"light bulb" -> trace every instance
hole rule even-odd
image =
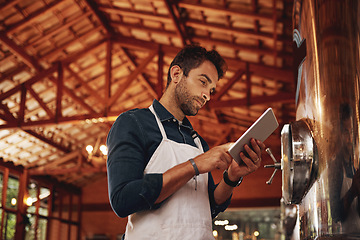
[[[100,151],[104,154],[102,155],[107,155],[107,153],[108,149],[107,149],[106,145],[101,145],[100,147]]]
[[[91,154],[93,150],[93,147],[91,145],[87,145],[86,148],[86,152],[87,150],[88,154]]]

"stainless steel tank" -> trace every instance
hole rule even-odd
[[[359,150],[359,83],[360,57],[359,53],[360,43],[360,0],[295,0],[293,19],[295,51],[295,59],[297,67],[296,122],[285,125],[282,131],[282,155],[281,166],[283,177],[283,198],[286,204],[292,204],[297,205],[299,225],[299,239],[360,239],[360,195]]]

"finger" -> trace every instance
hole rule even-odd
[[[221,157],[222,161],[226,162],[227,166],[228,165],[232,162],[232,158],[230,154],[227,152],[225,152],[225,153],[221,155]]]
[[[258,140],[256,140],[257,143],[261,150],[261,151],[265,150],[266,146],[262,141]]]
[[[240,152],[240,156],[242,160],[245,164],[248,170],[248,173],[250,173],[254,171],[258,168],[256,164],[242,152]]]
[[[245,149],[251,159],[254,163],[258,162],[260,158],[258,154],[247,145],[245,145]]]
[[[261,155],[261,149],[260,147],[255,140],[256,139],[251,139],[250,143],[251,143],[253,151],[256,152],[256,153],[258,156]]]

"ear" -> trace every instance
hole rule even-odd
[[[170,70],[170,75],[173,83],[174,82],[176,85],[180,80],[183,72],[182,69],[177,65],[173,65],[175,66],[172,66]]]

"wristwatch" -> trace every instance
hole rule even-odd
[[[223,173],[223,178],[225,183],[230,186],[232,187],[236,187],[240,185],[243,179],[243,177],[240,177],[239,181],[232,181],[229,179],[227,170],[226,169]]]

